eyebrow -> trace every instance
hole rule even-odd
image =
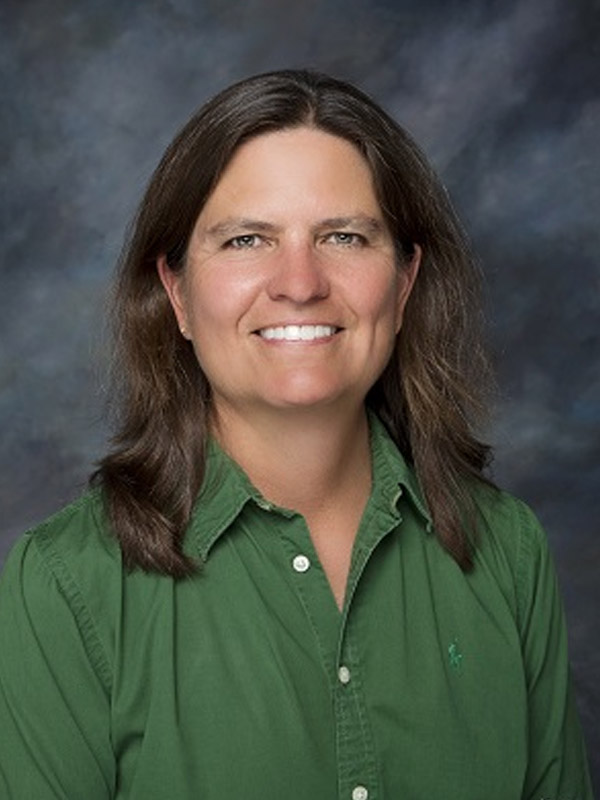
[[[242,232],[274,233],[280,230],[280,226],[261,220],[243,217],[229,217],[208,228],[205,232],[206,237],[220,237]],[[386,227],[383,221],[366,214],[351,215],[327,218],[320,220],[313,226],[313,230],[358,228],[369,231],[372,235],[380,234],[385,231]]]
[[[381,234],[386,228],[383,221],[365,214],[356,214],[358,215],[327,218],[319,222],[315,227],[318,229],[334,229],[357,228],[368,231],[372,234]]]
[[[248,231],[264,233],[271,233],[278,230],[278,226],[264,221],[242,217],[238,218],[232,217],[221,221],[212,226],[205,231],[205,235],[209,237],[219,237],[226,236],[241,232]]]

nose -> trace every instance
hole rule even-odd
[[[273,270],[268,282],[267,290],[271,299],[278,300],[288,300],[295,304],[306,304],[326,297],[329,293],[329,284],[324,265],[310,243],[304,242],[295,242],[282,248],[278,254],[273,265]]]

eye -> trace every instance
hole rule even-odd
[[[367,239],[362,235],[357,233],[345,231],[335,231],[328,234],[324,237],[325,242],[331,243],[335,245],[340,245],[346,247],[364,247],[367,243]]]
[[[232,238],[225,242],[224,247],[234,249],[252,249],[257,247],[263,242],[262,237],[256,234],[243,234]]]

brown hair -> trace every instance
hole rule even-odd
[[[382,210],[396,242],[400,261],[412,252],[415,242],[423,248],[423,259],[391,360],[366,399],[379,415],[404,454],[414,464],[441,543],[464,569],[471,568],[475,509],[472,493],[473,479],[481,483],[489,449],[476,438],[472,428],[484,406],[482,392],[487,369],[480,342],[479,276],[464,235],[443,187],[411,137],[374,102],[354,86],[319,73],[287,70],[252,77],[228,88],[204,105],[172,142],[151,179],[121,257],[114,304],[116,355],[114,366],[121,414],[113,451],[102,460],[91,481],[102,486],[112,526],[120,542],[126,565],[182,577],[195,569],[194,562],[182,552],[182,539],[203,479],[211,390],[189,342],[182,337],[156,270],[157,257],[164,255],[171,270],[182,269],[190,236],[198,216],[236,149],[250,138],[269,131],[310,125],[353,142],[370,164]]]

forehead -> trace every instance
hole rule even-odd
[[[275,210],[279,207],[301,206],[307,204],[341,206],[337,211],[331,207],[330,213],[346,214],[353,210],[367,210],[371,213],[379,209],[370,165],[355,145],[343,138],[316,128],[300,127],[261,134],[245,142],[237,148],[208,199],[201,216],[208,211],[219,211],[221,206],[240,205],[250,202],[263,203]]]
[[[303,125],[295,127],[286,128],[260,133],[245,140],[236,147],[221,174],[220,178],[238,162],[266,155],[277,157],[278,153],[286,154],[309,149],[312,153],[319,152],[330,155],[335,151],[341,156],[361,162],[363,166],[370,170],[370,166],[356,145],[344,137],[330,132],[318,127],[307,125]]]

